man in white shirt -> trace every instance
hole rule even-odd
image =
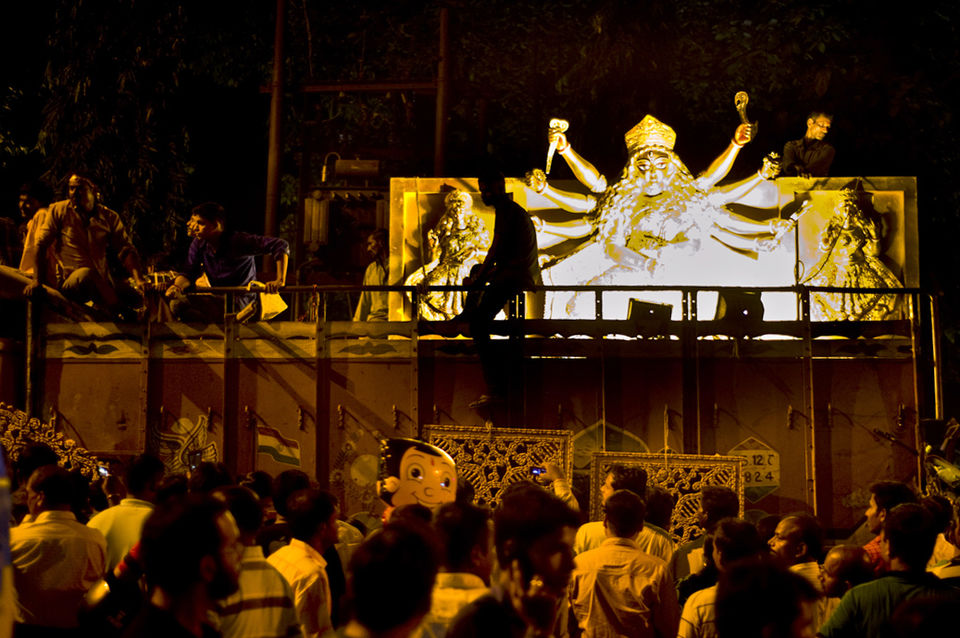
[[[107,547],[107,570],[112,571],[139,540],[144,522],[152,511],[158,487],[163,478],[165,469],[163,463],[153,455],[145,454],[133,459],[126,471],[126,484],[129,496],[116,505],[100,512],[91,518],[87,525],[100,531],[106,539]]]
[[[292,589],[283,576],[265,559],[261,548],[256,542],[256,537],[263,520],[263,510],[255,493],[245,487],[231,486],[215,490],[213,497],[224,502],[237,523],[243,548],[239,577],[239,590],[217,602],[215,610],[220,620],[220,630],[224,638],[258,638],[269,637],[284,638],[302,635],[294,606]]]
[[[597,548],[576,556],[570,591],[571,607],[585,638],[625,636],[657,638],[672,638],[676,635],[680,614],[675,590],[665,561],[641,550],[634,539],[644,523],[644,504],[640,497],[627,489],[613,493],[605,502],[605,517],[603,523],[608,538]]]
[[[33,628],[50,628],[69,629],[78,627],[78,614],[84,595],[104,574],[106,545],[102,533],[79,523],[71,511],[73,496],[73,480],[67,471],[57,466],[48,465],[35,470],[27,483],[27,499],[32,521],[13,528],[10,533],[10,553],[17,599],[17,622],[19,626],[32,626],[17,630],[28,632]]]
[[[819,591],[821,591],[819,559],[823,551],[823,533],[821,525],[817,519],[807,514],[786,516],[777,526],[773,537],[769,540],[768,544],[772,552],[786,568],[803,576]]]
[[[387,284],[388,235],[384,229],[377,229],[370,234],[367,241],[367,251],[373,259],[366,269],[363,280],[363,286],[382,286]],[[353,318],[354,321],[388,321],[388,292],[382,291],[363,291]]]
[[[614,492],[620,490],[630,490],[642,498],[646,494],[647,474],[642,468],[632,468],[621,466],[614,466],[606,476],[600,490],[604,502]],[[644,526],[634,539],[642,551],[667,561],[673,553],[676,546],[670,538]],[[575,555],[598,547],[606,540],[607,535],[602,521],[591,521],[581,526],[577,532],[574,547]]]
[[[335,545],[338,539],[338,506],[336,498],[328,493],[312,489],[297,491],[287,499],[287,513],[289,520],[291,539],[288,545],[271,554],[266,560],[281,573],[293,590],[295,607],[302,631],[307,638],[317,637],[332,633],[331,610],[331,595],[326,569],[327,564],[322,555],[327,549]]]

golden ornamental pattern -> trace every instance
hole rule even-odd
[[[30,417],[24,412],[6,404],[0,403],[0,441],[11,463],[17,461],[24,447],[32,443],[40,443],[48,445],[59,457],[59,465],[69,470],[77,470],[84,476],[91,479],[95,478],[99,459],[86,449],[78,445],[76,441],[57,431],[55,419],[47,424],[34,417]]]
[[[507,428],[491,428],[472,426],[425,426],[424,434],[426,441],[441,448],[451,455],[455,461],[460,480],[468,482],[475,490],[477,504],[494,507],[499,504],[504,489],[512,483],[532,479],[531,467],[541,467],[550,460],[562,468],[566,476],[571,476],[573,453],[573,440],[571,432],[564,430],[550,430]]]
[[[729,487],[737,494],[740,505],[740,515],[743,516],[743,470],[745,458],[737,456],[722,456],[640,453],[594,452],[590,467],[590,511],[592,520],[602,519],[600,488],[613,466],[642,467],[648,474],[648,485],[662,487],[674,495],[676,502],[671,520],[671,532],[676,542],[685,542],[700,535],[703,531],[697,521],[697,514],[700,508],[700,490],[706,485],[717,485]]]

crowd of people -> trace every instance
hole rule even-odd
[[[26,446],[10,471],[13,491],[9,550],[13,576],[0,595],[15,612],[14,636],[218,636],[464,637],[495,636],[745,638],[940,636],[955,630],[950,611],[960,600],[960,506],[938,496],[920,498],[906,484],[884,480],[872,486],[866,526],[877,536],[864,546],[841,544],[827,549],[820,521],[808,513],[766,517],[755,523],[737,517],[740,506],[735,492],[720,486],[703,487],[698,522],[704,534],[678,546],[669,532],[673,498],[664,488],[648,484],[643,469],[613,467],[601,488],[603,521],[583,522],[578,503],[561,471],[552,463],[544,481],[510,484],[493,512],[473,503],[469,484],[463,481],[455,499],[432,510],[418,503],[391,508],[386,521],[344,513],[339,500],[298,469],[272,477],[260,470],[236,479],[220,464],[202,463],[188,475],[168,475],[159,459],[147,454],[131,459],[122,472],[115,463],[94,483],[57,465],[57,455],[41,444]]]

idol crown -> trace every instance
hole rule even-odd
[[[643,148],[653,146],[661,147],[672,151],[676,140],[676,134],[672,128],[648,114],[635,126],[624,135],[628,151],[631,154]]]

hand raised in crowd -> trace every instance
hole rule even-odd
[[[564,479],[565,475],[557,463],[551,461],[544,464],[544,468],[543,479],[547,482],[551,482],[558,479]]]

